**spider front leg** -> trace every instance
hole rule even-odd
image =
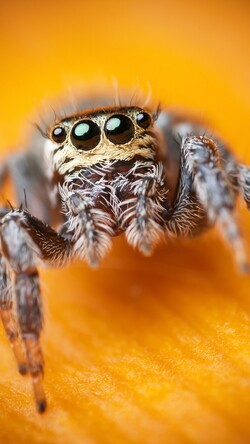
[[[39,279],[36,263],[38,259],[50,261],[62,261],[69,254],[70,248],[67,241],[62,238],[51,228],[32,216],[28,212],[21,210],[13,210],[3,217],[1,225],[1,246],[4,259],[1,263],[2,267],[2,277],[8,279],[4,275],[5,271],[4,264],[6,263],[14,276],[14,280],[13,284],[18,324],[18,328],[13,316],[7,312],[3,318],[6,330],[17,336],[17,329],[19,331],[26,350],[28,369],[32,378],[35,398],[38,410],[41,414],[46,408],[46,400],[42,380],[44,363],[40,343],[40,335],[42,327],[42,312]]]
[[[223,234],[235,252],[236,260],[243,272],[247,272],[249,268],[243,241],[236,219],[235,214],[236,197],[239,190],[234,186],[231,178],[223,167],[219,152],[215,143],[209,138],[202,136],[199,137],[191,136],[183,139],[181,148],[183,161],[183,166],[187,171],[192,179],[193,189],[199,201],[202,205],[206,213],[211,224],[216,223],[220,226]]]
[[[17,363],[19,372],[24,375],[28,372],[27,363],[24,347],[22,341],[20,337],[20,331],[13,305],[13,286],[6,265],[6,261],[2,255],[0,255],[0,313],[2,322],[6,333],[9,340],[15,356]]]
[[[0,252],[0,314],[3,325],[7,336],[9,340],[15,356],[17,363],[19,372],[24,375],[28,372],[27,363],[24,347],[22,341],[20,337],[20,332],[19,327],[14,308],[13,301],[13,285],[10,276],[6,261],[2,254]],[[10,211],[9,207],[2,207],[0,210],[0,217],[2,218]]]
[[[60,232],[62,236],[70,241],[72,250],[72,256],[81,259],[85,259],[91,267],[96,267],[104,256],[109,250],[111,246],[111,238],[114,234],[114,229],[116,222],[110,205],[106,199],[108,195],[104,188],[98,181],[91,189],[85,188],[75,188],[75,184],[66,184],[60,188],[60,192],[66,217],[66,222]],[[100,195],[100,189],[103,193],[102,198]]]
[[[164,236],[164,223],[162,215],[165,211],[167,190],[165,186],[165,178],[163,166],[161,162],[149,167],[139,167],[135,169],[130,177],[123,178],[122,184],[117,187],[121,200],[120,206],[121,212],[119,219],[120,226],[125,233],[128,243],[134,247],[137,247],[142,254],[149,256],[152,252],[154,247]]]

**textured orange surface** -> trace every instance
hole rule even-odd
[[[238,275],[228,250],[215,231],[194,241],[159,247],[152,259],[146,259],[130,249],[122,238],[116,239],[112,252],[98,271],[91,271],[83,264],[77,264],[65,270],[41,270],[46,325],[43,340],[46,363],[45,384],[49,407],[45,415],[39,417],[34,408],[30,381],[17,374],[13,357],[1,327],[0,332],[0,443],[96,444],[117,443],[174,444],[190,443],[205,444],[241,444],[250,442],[250,279]],[[0,114],[0,141],[2,153],[25,138],[24,123],[43,99],[81,83],[110,81],[113,75],[121,85],[135,89],[138,82],[145,91],[149,81],[154,96],[164,103],[184,105],[207,117],[229,142],[238,157],[250,163],[249,143],[250,79],[249,42],[250,32],[249,19],[250,9],[248,1],[231,2],[137,1],[49,2],[45,0],[38,7],[32,1],[6,2],[0,6],[1,101]],[[250,234],[250,217],[240,204],[240,218],[249,252]]]

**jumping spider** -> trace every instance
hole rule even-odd
[[[197,235],[214,224],[219,225],[224,236],[232,247],[238,264],[244,271],[248,267],[242,239],[235,217],[236,197],[241,194],[250,210],[250,168],[238,162],[221,140],[211,137],[204,126],[196,120],[189,120],[179,113],[164,111],[153,113],[144,107],[122,105],[98,107],[80,111],[58,118],[44,129],[38,126],[39,131],[24,153],[11,156],[3,162],[1,170],[1,184],[7,176],[13,181],[19,207],[1,207],[1,250],[0,263],[1,285],[0,310],[2,321],[15,355],[20,373],[29,372],[32,378],[37,409],[41,414],[47,406],[42,382],[43,370],[43,359],[39,341],[42,325],[41,298],[37,265],[61,266],[76,258],[85,259],[92,266],[96,266],[111,247],[111,238],[124,232],[128,243],[145,255],[149,255],[160,240],[167,236],[185,237]],[[28,204],[22,205],[24,189]]]

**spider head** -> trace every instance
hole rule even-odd
[[[162,214],[165,209],[166,194],[163,165],[158,157],[159,140],[157,131],[154,126],[154,117],[147,111],[141,108],[133,106],[116,106],[77,113],[61,119],[50,129],[46,153],[51,154],[48,169],[52,166],[52,178],[58,187],[63,211],[68,222],[64,227],[67,236],[71,236],[74,242],[79,237],[74,246],[74,254],[81,258],[86,258],[91,266],[96,265],[109,249],[111,245],[111,237],[125,231],[129,243],[137,247],[145,254],[149,254],[161,236],[162,230]]]
[[[154,160],[157,144],[157,137],[154,127],[154,119],[148,111],[138,107],[132,106],[119,106],[82,112],[68,116],[57,121],[49,131],[49,138],[47,147],[52,155],[54,167],[62,176],[76,169],[88,167],[104,162],[129,161],[139,157],[142,159],[150,160]]]

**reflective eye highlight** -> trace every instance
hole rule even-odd
[[[141,128],[145,129],[149,127],[152,122],[152,118],[151,117],[148,113],[144,112],[140,112],[136,117],[136,122]]]
[[[118,114],[113,116],[108,119],[105,125],[105,132],[106,136],[112,143],[117,144],[124,144],[128,142],[133,138],[135,130],[134,131],[134,126],[130,118],[121,114]]]
[[[53,129],[51,136],[54,142],[55,141],[57,143],[61,143],[65,141],[67,135],[66,130],[62,127],[58,126]]]
[[[90,150],[94,148],[99,144],[100,140],[100,129],[97,124],[90,120],[82,120],[76,124],[73,128],[71,132],[71,142],[77,149],[86,151]]]

